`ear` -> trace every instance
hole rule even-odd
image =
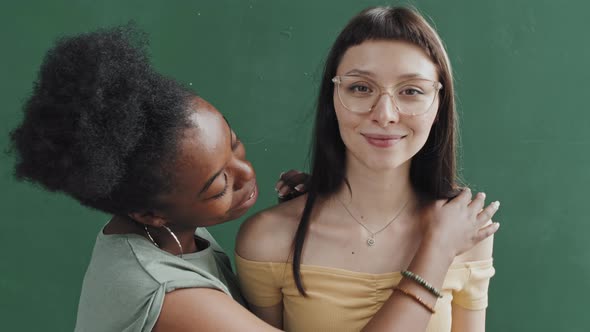
[[[129,217],[139,223],[156,228],[159,228],[167,224],[166,218],[159,213],[151,211],[142,211],[140,212],[132,212],[128,214]]]

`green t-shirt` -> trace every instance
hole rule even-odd
[[[120,332],[151,331],[160,314],[165,294],[176,289],[187,288],[213,288],[224,292],[243,305],[239,287],[228,258],[221,248],[205,229],[199,228],[195,234],[209,242],[209,247],[198,252],[186,254],[181,258],[161,250],[145,238],[135,234],[106,235],[101,231],[98,236],[83,283],[77,315],[75,332]]]

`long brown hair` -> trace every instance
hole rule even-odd
[[[410,181],[414,188],[424,200],[430,200],[456,196],[456,117],[452,73],[447,54],[440,38],[436,32],[417,11],[403,7],[372,7],[364,10],[352,18],[336,39],[326,60],[318,98],[313,141],[311,176],[307,199],[293,243],[293,273],[296,285],[300,293],[306,296],[300,273],[301,257],[313,207],[318,197],[332,195],[345,181],[345,147],[339,132],[333,101],[333,85],[331,81],[344,54],[350,47],[358,45],[367,40],[398,40],[408,42],[421,48],[437,66],[439,79],[442,84],[438,114],[424,147],[413,157],[410,172]]]

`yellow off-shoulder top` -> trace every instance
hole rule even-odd
[[[260,262],[245,259],[236,254],[236,266],[243,294],[248,302],[256,306],[267,307],[283,302],[283,327],[285,331],[300,332],[360,331],[390,296],[394,287],[399,283],[402,277],[399,272],[376,274],[363,273],[336,268],[306,265],[301,265],[301,273],[308,297],[304,297],[299,294],[295,285],[290,263]],[[491,259],[479,261],[455,263],[450,267],[443,284],[442,290],[443,298],[439,299],[435,307],[436,313],[432,315],[426,332],[451,332],[452,305],[457,305],[469,310],[481,310],[487,307],[488,297],[487,292],[490,279],[495,273]]]

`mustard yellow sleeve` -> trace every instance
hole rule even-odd
[[[235,258],[237,273],[242,292],[246,300],[251,304],[260,307],[267,307],[275,305],[282,301],[282,287],[283,273],[285,264],[279,263],[251,261],[241,257],[236,252]]]
[[[488,290],[490,279],[495,273],[495,270],[493,266],[493,259],[467,263],[467,268],[469,272],[468,276],[460,289],[453,292],[453,298],[452,303],[469,310],[481,310],[486,308],[488,304]]]

